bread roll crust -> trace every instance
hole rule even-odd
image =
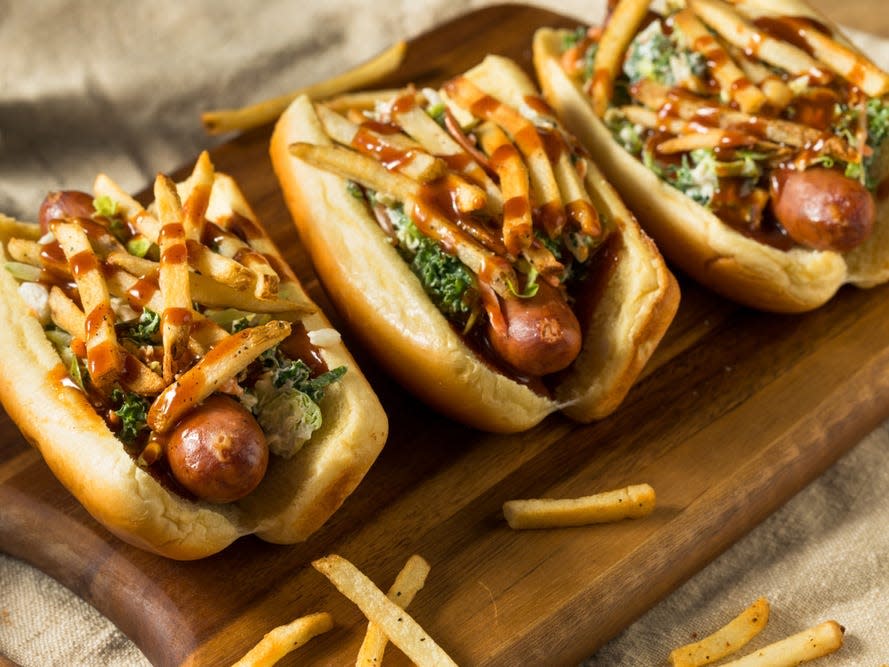
[[[564,31],[541,27],[535,34],[533,41],[533,62],[546,100],[557,112],[566,126],[595,155],[600,166],[668,260],[700,283],[736,302],[762,310],[788,313],[808,311],[824,304],[846,283],[868,288],[889,279],[889,199],[878,201],[874,233],[862,245],[847,253],[811,250],[798,246],[785,251],[758,242],[733,229],[708,210],[662,180],[615,141],[609,130],[594,112],[587,96],[579,84],[566,74],[560,65],[560,46]],[[779,11],[793,15],[812,16],[823,22],[824,18],[796,0],[783,0]],[[760,5],[749,1],[745,6],[746,11],[756,11]]]
[[[678,306],[678,286],[657,251],[598,171],[591,168],[585,184],[602,211],[615,221],[619,270],[610,272],[602,289],[601,305],[587,324],[584,347],[579,358],[563,373],[551,399],[495,370],[471,349],[426,295],[420,283],[362,204],[347,192],[345,179],[319,170],[291,156],[287,147],[295,142],[330,143],[307,97],[298,99],[282,114],[272,136],[270,155],[289,210],[327,293],[354,333],[397,381],[437,410],[475,428],[495,432],[514,432],[528,429],[559,409],[580,422],[600,418],[616,409],[667,328]],[[483,90],[507,103],[536,92],[531,81],[511,60],[492,56],[465,75]],[[628,276],[623,269],[632,263],[641,275]]]
[[[326,391],[321,407],[324,418],[321,427],[291,460],[272,456],[267,473],[257,489],[238,502],[216,505],[179,496],[137,465],[79,389],[64,381],[68,374],[54,348],[20,296],[17,282],[8,271],[0,271],[0,353],[5,360],[0,374],[0,401],[25,438],[38,450],[57,479],[97,521],[122,540],[137,547],[176,560],[194,560],[217,553],[243,535],[254,534],[273,543],[295,543],[303,540],[320,527],[359,483],[379,453],[388,435],[388,421],[379,400],[341,341],[318,348],[320,356],[332,368],[345,364],[349,371]],[[256,221],[255,216],[232,178],[217,173],[211,210],[235,210]],[[37,238],[37,225],[3,225],[0,261],[7,261],[6,242],[21,233]],[[308,332],[332,327],[330,323],[318,308],[301,320]],[[297,299],[312,304],[288,268]],[[279,254],[276,266],[287,266]]]

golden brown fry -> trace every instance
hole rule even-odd
[[[749,50],[759,59],[795,75],[820,72],[819,62],[811,57],[804,51],[786,42],[778,40],[757,29],[728,4],[719,0],[688,0],[688,5],[695,14],[729,43],[742,50]]]
[[[799,36],[805,41],[814,57],[826,65],[831,70],[862,90],[870,97],[881,97],[889,93],[889,75],[862,54],[838,42],[801,20],[790,18]]]
[[[766,96],[748,79],[729,54],[690,9],[686,8],[673,15],[674,22],[685,38],[689,47],[706,58],[708,63],[712,63],[711,71],[725,98],[734,100],[738,103],[740,110],[746,113],[755,113],[766,103]]]
[[[157,243],[160,233],[161,224],[154,216],[147,212],[141,204],[127,193],[123,188],[106,175],[100,173],[95,179],[93,189],[95,197],[108,196],[116,203],[118,212],[125,217],[135,229],[153,243]]]
[[[167,432],[185,412],[199,403],[244,369],[263,352],[277,344],[289,335],[291,328],[290,323],[280,320],[273,320],[267,324],[242,330],[224,339],[164,390],[150,406],[147,422],[150,428],[160,434]]]
[[[417,555],[412,555],[397,576],[392,586],[386,594],[389,599],[404,610],[409,606],[417,592],[423,587],[430,568],[429,564],[421,557]],[[386,646],[388,639],[380,626],[372,622],[368,622],[366,634],[358,653],[355,667],[381,667]]]
[[[728,663],[723,663],[723,667],[794,667],[804,662],[816,659],[834,652],[843,646],[844,628],[835,621],[830,620],[771,644],[755,652]]]
[[[205,218],[215,177],[215,169],[210,159],[207,151],[202,151],[197,160],[190,176],[181,184],[177,188],[180,198],[183,202],[182,211],[182,222],[187,239],[193,241],[201,241]]]
[[[688,152],[700,148],[715,148],[730,142],[731,147],[742,146],[756,146],[762,144],[762,140],[752,135],[744,135],[740,133],[731,133],[722,129],[713,129],[704,131],[680,135],[663,141],[657,145],[657,152],[665,154],[670,154]]]
[[[343,178],[358,182],[369,188],[386,194],[399,201],[418,198],[421,188],[417,182],[401,174],[389,171],[381,164],[369,157],[347,148],[335,145],[323,146],[306,143],[297,143],[290,146],[290,152],[296,157],[323,170],[331,172]]]
[[[648,12],[649,0],[619,0],[604,28],[594,59],[592,87],[590,91],[594,112],[601,118],[610,105],[613,94],[614,81],[621,68],[626,51]]]
[[[175,184],[166,176],[159,174],[155,182],[154,192],[159,216],[162,225],[159,241],[161,256],[158,279],[164,306],[162,313],[163,363],[164,380],[168,383],[189,363],[188,344],[193,313],[185,232],[181,216],[181,206]]]
[[[646,516],[654,510],[656,501],[654,489],[649,484],[639,484],[590,496],[567,499],[535,499],[506,501],[503,506],[503,513],[510,527],[514,529],[530,529],[575,526],[618,521],[628,518],[637,518]]]
[[[64,253],[77,286],[86,317],[86,334],[87,362],[91,380],[100,389],[106,389],[121,376],[124,366],[124,355],[118,344],[114,326],[114,314],[111,308],[110,295],[97,258],[86,233],[77,223],[65,223],[56,221],[51,228]]]
[[[85,340],[86,319],[79,307],[57,286],[53,286],[50,291],[49,298],[49,304],[52,320],[55,324],[76,339],[81,341]],[[126,371],[120,378],[120,384],[128,391],[145,396],[153,396],[159,394],[166,385],[162,377],[154,372],[140,360],[124,350]]]
[[[34,223],[19,221],[4,214],[0,213],[0,240],[6,241],[13,238],[19,238],[36,241],[41,237],[43,233],[38,225]]]
[[[456,172],[448,171],[439,181],[450,194],[456,211],[460,213],[469,213],[485,210],[487,203],[486,194],[482,188],[469,182]]]
[[[375,81],[396,70],[403,60],[406,50],[406,42],[401,40],[370,60],[333,78],[298,89],[290,93],[239,109],[211,111],[202,114],[201,119],[206,131],[212,134],[220,134],[226,132],[253,128],[274,121],[294,99],[304,94],[313,99],[318,100],[340,94],[352,89],[370,86]]]
[[[290,652],[300,647],[314,637],[333,628],[333,620],[330,614],[326,612],[321,612],[301,617],[288,624],[276,627],[267,633],[252,649],[233,665],[233,667],[269,667],[273,665]]]
[[[272,293],[259,278],[255,271],[235,259],[213,251],[206,246],[194,243],[190,243],[188,247],[189,253],[189,264],[200,274],[239,291],[247,291],[253,286],[255,291],[261,293]]]
[[[793,92],[787,84],[768,67],[750,57],[743,51],[728,44],[728,49],[734,59],[742,69],[746,77],[760,88],[771,106],[776,110],[783,110],[793,99]]]
[[[554,174],[562,196],[562,200],[566,203],[566,212],[569,220],[575,223],[582,232],[594,238],[601,237],[603,231],[599,215],[593,204],[583,179],[580,175],[567,150],[560,150],[558,158],[553,167]],[[587,256],[578,257],[579,261],[586,261]]]
[[[34,266],[43,266],[45,262],[41,256],[42,246],[35,240],[13,237],[7,242],[6,249],[11,259]],[[58,268],[63,268],[60,264]]]
[[[487,122],[477,128],[477,134],[481,147],[490,157],[491,164],[498,176],[504,202],[502,237],[507,250],[515,256],[520,255],[524,249],[529,248],[533,240],[533,224],[531,206],[529,175],[518,151],[503,131],[495,123]]]
[[[191,294],[195,301],[208,307],[215,308],[232,307],[251,312],[262,313],[291,313],[295,315],[304,315],[315,311],[314,307],[306,303],[292,300],[288,298],[260,299],[251,292],[237,289],[227,284],[220,282],[209,276],[190,272],[189,277]],[[121,271],[110,273],[108,277],[109,288],[114,296],[125,297],[141,281],[143,290],[157,289],[157,274],[159,267],[157,263],[125,253],[111,253],[105,261],[111,266],[118,267]],[[158,295],[150,295],[151,303],[139,303],[159,312],[163,309]]]
[[[770,608],[767,599],[760,597],[736,617],[713,633],[700,640],[675,649],[670,654],[669,659],[673,667],[698,667],[715,662],[739,650],[763,630],[768,621]]]
[[[49,305],[53,322],[75,338],[83,341],[85,337],[85,316],[76,304],[55,285],[50,291],[49,300]],[[162,377],[155,373],[137,358],[124,350],[126,371],[120,378],[121,385],[128,391],[147,396],[158,395],[166,385]]]
[[[408,658],[421,667],[432,666],[455,666],[456,664],[410,615],[393,602],[359,570],[352,563],[337,555],[330,555],[313,561],[313,567],[327,577],[339,591],[357,605],[370,621],[380,626],[391,642],[397,646]]]
[[[57,286],[53,286],[50,290],[48,301],[52,320],[54,324],[72,336],[83,341],[85,337],[85,316],[78,306]]]
[[[253,278],[255,296],[260,299],[269,299],[274,297],[278,291],[280,279],[277,273],[262,254],[236,236],[212,222],[206,222],[207,232],[213,239],[217,252],[213,253],[216,257],[228,259],[249,270],[250,274]],[[206,272],[212,276],[213,272]],[[217,264],[221,260],[216,259]]]

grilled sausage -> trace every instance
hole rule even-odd
[[[260,427],[250,412],[234,399],[216,393],[185,415],[171,432],[167,445],[167,458],[174,477],[187,489],[200,498],[215,503],[231,502],[245,496],[253,490],[263,478],[268,463],[269,453],[265,437]]]

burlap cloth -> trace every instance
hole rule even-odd
[[[213,143],[198,125],[201,110],[261,100],[328,76],[375,53],[398,38],[412,36],[441,21],[486,3],[463,0],[402,0],[398,2],[283,0],[248,3],[220,0],[185,3],[174,0],[78,2],[71,0],[0,0],[0,211],[32,220],[45,191],[56,188],[88,188],[95,173],[105,170],[133,192],[146,186],[157,171],[177,167]],[[664,665],[670,648],[713,630],[761,594],[771,599],[773,612],[768,629],[755,642],[757,647],[832,617],[847,627],[845,648],[819,664],[877,665],[889,659],[889,460],[889,424],[885,424],[784,507],[592,657],[588,665]],[[137,648],[99,613],[54,581],[17,560],[0,555],[0,653],[23,665],[139,665],[148,663]],[[576,17],[601,17],[601,1],[569,0],[538,3]],[[874,37],[852,33],[885,67],[889,62],[889,46]]]

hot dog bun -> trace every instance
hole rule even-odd
[[[581,324],[583,339],[579,357],[559,375],[550,395],[544,395],[498,371],[472,349],[436,307],[363,202],[348,193],[346,180],[293,157],[288,147],[298,142],[326,146],[332,144],[309,98],[297,99],[278,120],[269,150],[287,205],[324,287],[341,314],[384,367],[406,387],[440,412],[471,426],[496,433],[526,430],[557,410],[580,422],[602,418],[617,408],[665,332],[678,306],[678,287],[651,241],[640,231],[635,220],[592,162],[584,183],[597,210],[614,225],[613,237],[602,257],[600,281],[591,313]],[[515,107],[537,92],[528,77],[511,61],[493,55],[464,75],[487,94]]]
[[[852,250],[816,249],[799,244],[781,248],[762,243],[728,225],[710,210],[668,184],[618,143],[601,117],[594,112],[591,99],[579,77],[567,74],[560,61],[566,32],[542,27],[535,35],[533,43],[534,64],[545,98],[557,111],[567,126],[596,157],[600,166],[658,245],[667,260],[702,284],[739,303],[767,311],[800,312],[813,309],[828,301],[844,283],[867,288],[889,280],[889,199],[876,197],[873,228],[866,240]],[[736,8],[751,23],[760,15],[809,17],[829,26],[837,42],[849,46],[847,42],[829,22],[806,5],[795,0],[784,0],[781,5],[751,2],[735,3]],[[794,201],[789,208],[801,210],[805,202]]]
[[[202,501],[177,492],[139,465],[80,390],[70,380],[65,366],[33,310],[20,294],[18,281],[6,270],[0,271],[0,352],[5,360],[0,376],[0,400],[26,439],[37,448],[56,477],[98,522],[125,542],[172,559],[198,559],[220,551],[239,537],[252,533],[272,543],[301,542],[322,525],[359,483],[385,443],[388,428],[385,414],[369,384],[321,311],[312,303],[258,224],[251,225],[252,237],[279,273],[283,295],[290,301],[300,304],[300,315],[280,313],[275,315],[295,324],[301,322],[307,332],[324,332],[315,350],[330,368],[346,365],[346,373],[327,388],[320,403],[323,419],[321,426],[291,459],[271,455],[266,472],[257,488],[239,501],[221,504]],[[256,223],[256,217],[231,177],[216,173],[206,219],[219,221],[235,212]],[[37,240],[42,235],[37,225],[17,223],[3,217],[0,259],[9,260],[8,244],[11,238]]]

